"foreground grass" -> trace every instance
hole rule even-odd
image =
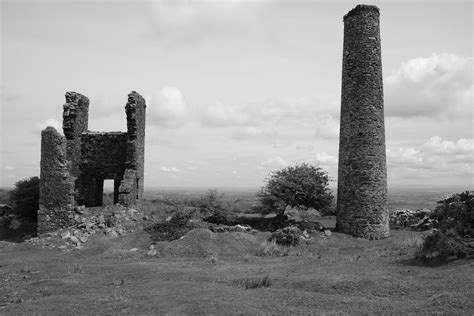
[[[411,232],[393,232],[391,238],[381,241],[364,241],[336,233],[329,238],[318,238],[294,248],[287,248],[284,256],[262,256],[257,253],[224,257],[214,253],[204,257],[147,257],[145,253],[150,241],[146,233],[140,232],[129,236],[107,240],[98,241],[81,251],[64,252],[57,250],[36,248],[30,245],[0,242],[0,314],[171,314],[284,314],[301,315],[331,313],[348,314],[433,314],[438,313],[471,315],[474,311],[474,262],[460,261],[436,268],[419,266],[410,259],[418,247],[420,234]],[[137,251],[129,250],[136,247]]]

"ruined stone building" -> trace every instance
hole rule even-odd
[[[337,201],[337,229],[342,232],[361,237],[372,239],[384,238],[389,236],[389,218],[386,199],[387,195],[387,179],[384,122],[384,108],[381,51],[379,24],[379,10],[376,6],[358,5],[344,16],[344,32],[342,86],[340,127],[339,161]]]
[[[42,131],[41,140],[40,207],[38,213],[38,234],[66,226],[71,218],[71,210],[76,205],[84,205],[90,207],[102,205],[104,180],[110,179],[114,181],[114,202],[127,206],[133,205],[142,198],[144,178],[144,157],[145,113],[146,106],[144,98],[133,90],[129,95],[125,108],[127,123],[127,132],[92,132],[88,130],[88,121],[89,99],[81,94],[73,92],[66,92],[66,102],[63,107],[63,125],[64,137],[51,126]]]

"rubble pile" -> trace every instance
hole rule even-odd
[[[400,210],[390,211],[390,229],[409,229],[419,231],[423,231],[431,229],[436,227],[437,221],[431,217],[432,211],[428,209],[422,209],[414,211],[407,209]]]
[[[98,236],[117,237],[133,231],[142,226],[142,221],[147,220],[147,218],[140,216],[140,212],[132,208],[128,208],[117,204],[115,206],[111,206],[96,208],[75,207],[73,218],[74,225],[41,235],[27,240],[27,242],[40,245],[44,247],[48,247],[64,249],[82,249],[85,243],[93,236]]]
[[[254,233],[258,232],[258,231],[251,228],[251,226],[247,225],[239,225],[239,224],[231,226],[227,225],[219,225],[209,224],[209,230],[215,233],[234,232],[242,232],[254,234]]]

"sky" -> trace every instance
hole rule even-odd
[[[147,99],[147,112],[145,156],[145,187],[172,186],[199,187],[260,187],[274,170],[307,162],[325,169],[336,187],[337,171],[343,32],[343,16],[359,3],[353,1],[213,0],[100,1],[0,0],[1,28],[0,70],[0,187],[10,187],[20,179],[39,175],[41,130],[51,125],[62,132],[62,108],[65,91],[76,91],[90,98],[89,129],[93,131],[126,131],[125,106],[128,92],[135,90]],[[388,186],[462,186],[473,189],[474,140],[473,135],[473,2],[467,1],[374,1],[369,2],[380,8],[388,179]]]

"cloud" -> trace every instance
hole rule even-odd
[[[322,153],[317,153],[315,157],[315,161],[318,163],[323,164],[333,165],[337,165],[338,160],[336,156],[331,155],[325,152],[320,152]]]
[[[35,128],[32,132],[37,133],[49,126],[53,127],[61,134],[63,133],[62,124],[57,120],[53,118],[50,118],[46,120],[46,121],[38,123],[35,124]]]
[[[7,165],[7,166],[4,167],[4,170],[7,171],[12,171],[16,169],[15,167]]]
[[[151,8],[150,12],[152,35],[154,39],[171,44],[193,44],[217,36],[226,36],[227,39],[232,39],[231,34],[248,32],[258,21],[257,16],[260,9],[266,1],[248,1],[239,0],[221,1],[218,2],[210,0],[156,0],[151,2]]]
[[[289,145],[296,139],[312,139],[316,138],[323,139],[337,139],[339,134],[338,109],[333,103],[329,102],[324,103],[319,100],[300,97],[289,101],[267,100],[259,102],[253,102],[242,105],[232,105],[217,103],[205,107],[201,119],[201,125],[212,127],[233,128],[231,138],[238,140],[262,140],[276,147],[284,147]]]
[[[160,92],[154,95],[147,101],[148,107],[148,113],[150,120],[160,126],[172,128],[180,127],[186,123],[189,117],[189,108],[180,90],[175,87],[164,87]]]
[[[161,168],[160,166],[160,171],[162,171],[168,173],[180,173],[181,171],[181,170],[175,167],[170,167],[162,166]]]
[[[278,156],[274,157],[273,157],[261,162],[260,166],[259,167],[260,170],[271,170],[283,168],[288,166],[289,165],[282,157]]]
[[[452,154],[462,155],[474,153],[474,139],[465,139],[463,138],[456,141],[456,142],[445,140],[438,136],[433,136],[428,141],[423,144],[423,148],[429,152],[436,154],[447,155],[454,155]]]
[[[202,120],[202,124],[210,126],[227,126],[246,125],[250,123],[250,118],[245,109],[234,107],[217,102],[217,103],[210,105],[206,108]]]
[[[461,177],[457,180],[461,182],[471,182],[474,175],[474,139],[459,139],[456,141],[444,140],[438,136],[434,136],[416,148],[410,147],[405,147],[393,149],[387,149],[387,153],[388,173],[400,178],[412,179],[431,178],[436,181],[443,181],[443,179],[455,176]]]
[[[434,53],[430,56],[415,58],[403,63],[388,76],[385,81],[385,95],[386,105],[385,109],[388,116],[403,117],[411,117],[422,116],[434,118],[464,116],[468,113],[472,114],[472,103],[474,91],[473,76],[473,57],[462,57],[452,54],[438,54]]]
[[[3,102],[10,102],[10,103],[19,99],[20,99],[20,95],[18,94],[9,93],[5,92],[2,86],[0,86],[0,100]]]
[[[314,124],[316,125],[316,129],[315,133],[316,137],[324,139],[337,139],[339,136],[339,120],[335,119],[332,115],[328,114],[323,114],[316,117]]]

